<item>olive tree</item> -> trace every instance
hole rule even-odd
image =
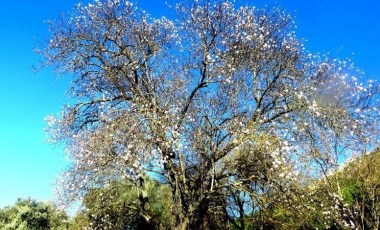
[[[176,19],[153,18],[128,0],[97,0],[87,5],[78,5],[75,11],[49,22],[50,38],[37,52],[43,55],[46,65],[55,67],[59,73],[72,77],[71,94],[76,100],[64,108],[60,115],[47,117],[51,140],[64,145],[72,164],[63,176],[61,194],[66,204],[79,199],[90,189],[104,186],[111,181],[127,178],[144,188],[144,178],[147,173],[164,179],[171,189],[176,229],[225,228],[230,223],[243,230],[245,215],[249,213],[253,221],[270,216],[270,207],[278,204],[285,209],[301,210],[304,202],[299,199],[308,180],[328,174],[345,156],[365,150],[376,137],[378,116],[377,105],[378,86],[374,81],[363,84],[358,80],[361,75],[349,60],[330,59],[322,55],[315,55],[306,51],[301,40],[295,36],[293,19],[279,8],[260,10],[250,6],[235,7],[230,1],[209,1],[205,0],[183,1],[175,6]]]

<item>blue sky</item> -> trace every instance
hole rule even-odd
[[[35,38],[43,39],[47,34],[47,26],[42,22],[57,16],[59,12],[68,12],[77,1],[73,0],[0,0],[0,158],[0,207],[11,204],[19,197],[24,198],[29,197],[41,200],[47,200],[54,199],[53,189],[54,179],[65,166],[64,157],[60,149],[45,143],[44,122],[44,117],[50,114],[57,114],[67,99],[65,94],[70,78],[58,78],[48,69],[36,73],[32,72],[32,66],[38,63],[39,57],[33,53],[33,48],[37,46]],[[357,66],[363,69],[369,78],[380,80],[380,2],[374,0],[350,1],[337,0],[333,1],[278,0],[277,4],[295,16],[298,25],[297,34],[301,37],[307,39],[306,48],[314,52],[321,51],[330,52],[331,56],[342,57],[352,57]],[[140,6],[153,15],[160,15],[168,11],[163,8],[165,0],[140,0]],[[240,0],[240,2],[252,2],[256,5],[275,4],[275,1],[256,1]]]

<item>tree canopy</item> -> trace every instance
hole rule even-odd
[[[230,1],[182,1],[175,6],[176,19],[154,18],[127,0],[96,0],[88,5],[78,4],[76,11],[49,22],[51,37],[38,51],[45,59],[44,64],[55,67],[58,72],[72,77],[71,93],[77,102],[65,107],[60,115],[47,117],[51,140],[66,146],[68,157],[73,162],[62,178],[61,199],[67,204],[83,197],[91,189],[104,187],[116,180],[127,179],[144,189],[146,174],[152,175],[169,185],[173,203],[174,227],[178,229],[224,229],[232,225],[239,229],[246,229],[246,219],[260,228],[282,223],[288,212],[303,214],[313,197],[306,187],[313,179],[325,177],[349,155],[365,151],[374,145],[378,132],[378,84],[372,80],[365,84],[359,81],[361,74],[349,60],[330,59],[322,55],[312,54],[305,50],[302,40],[295,35],[293,18],[280,9],[260,9],[250,6],[237,7]],[[351,224],[342,218],[342,226]],[[284,217],[274,218],[268,223],[268,217]]]
[[[347,205],[347,206],[350,211],[352,221],[356,223],[357,229],[376,229],[380,228],[380,171],[378,167],[380,163],[380,152],[378,148],[377,150],[371,153],[368,153],[362,156],[351,159],[347,164],[338,171],[336,176],[339,183],[339,188],[343,200]]]
[[[4,230],[63,230],[67,229],[68,217],[65,212],[59,210],[53,205],[49,203],[42,202],[38,202],[34,200],[28,199],[20,199],[12,206],[6,207],[0,210],[0,228]]]
[[[170,190],[168,186],[159,183],[149,178],[145,178],[146,180],[144,190],[140,190],[139,188],[128,181],[116,181],[104,188],[94,189],[88,191],[83,201],[83,209],[73,220],[71,224],[72,229],[84,229],[88,228],[95,229],[112,229],[116,230],[131,229],[170,229],[173,225],[174,219],[172,215],[171,209],[173,205],[170,198]],[[145,193],[145,198],[141,199],[140,193]]]

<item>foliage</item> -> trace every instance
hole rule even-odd
[[[83,230],[89,227],[90,225],[89,221],[85,213],[83,212],[78,212],[71,220],[69,225],[69,229],[72,230]]]
[[[67,229],[68,219],[67,215],[63,212],[57,209],[52,205],[48,203],[40,202],[35,201],[30,199],[19,199],[13,206],[7,207],[0,210],[0,228],[4,230],[63,230]]]
[[[309,194],[312,194],[312,202],[308,201],[309,215],[303,217],[305,221],[303,227],[309,229],[379,229],[380,190],[380,171],[377,166],[380,162],[379,149],[371,153],[361,155],[352,158],[337,170],[330,172],[328,176],[320,179],[308,186]]]
[[[85,209],[74,218],[71,229],[113,229],[117,230],[128,229],[170,229],[173,223],[173,219],[171,213],[171,206],[170,191],[168,187],[146,177],[145,183],[143,191],[137,186],[128,181],[124,181],[114,182],[104,188],[95,189],[91,189],[86,195],[83,202]]]
[[[380,229],[380,171],[378,167],[380,164],[380,151],[377,150],[371,153],[352,159],[337,175],[340,185],[343,200],[347,205],[351,212],[352,221],[355,222],[357,229]]]
[[[155,19],[126,0],[96,0],[85,6],[79,4],[75,12],[49,22],[51,38],[38,52],[45,58],[45,64],[73,77],[71,93],[79,102],[64,108],[60,116],[47,118],[52,141],[65,144],[72,165],[62,177],[61,199],[67,205],[83,197],[94,188],[103,188],[111,181],[127,178],[145,188],[145,174],[151,172],[164,177],[171,190],[172,211],[177,229],[225,229],[230,224],[244,230],[246,215],[261,228],[272,218],[279,226],[288,216],[288,210],[292,210],[295,224],[301,218],[305,207],[312,200],[304,186],[333,170],[341,159],[371,146],[369,140],[375,140],[378,132],[378,83],[371,81],[364,85],[357,80],[360,75],[351,62],[328,58],[306,52],[301,41],[295,36],[292,18],[280,9],[261,10],[248,6],[237,8],[230,1],[183,1],[176,5],[177,20],[172,21],[166,18]],[[334,209],[336,205],[327,205],[326,209]]]

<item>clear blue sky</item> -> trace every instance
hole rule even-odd
[[[0,0],[0,135],[0,207],[11,204],[19,197],[24,198],[28,197],[44,200],[54,199],[53,188],[54,179],[65,166],[64,159],[61,150],[45,143],[45,135],[43,129],[45,125],[43,120],[46,115],[58,113],[61,107],[67,100],[65,93],[69,79],[58,79],[49,69],[34,74],[31,67],[37,63],[39,57],[33,53],[33,49],[37,44],[34,38],[43,38],[47,33],[47,28],[43,21],[55,17],[60,11],[68,12],[78,0]],[[316,1],[294,0],[278,0],[278,4],[295,16],[298,25],[297,34],[301,37],[307,39],[306,47],[313,52],[322,51],[328,51],[333,55],[339,57],[351,56],[354,52],[353,61],[365,71],[369,78],[380,79],[380,2],[373,0],[349,1],[337,0],[333,1],[323,0]],[[163,8],[165,0],[140,0],[140,6],[154,15],[164,14],[168,10]],[[273,4],[275,1],[263,0],[254,1],[242,0],[239,2],[256,2],[255,5]]]

